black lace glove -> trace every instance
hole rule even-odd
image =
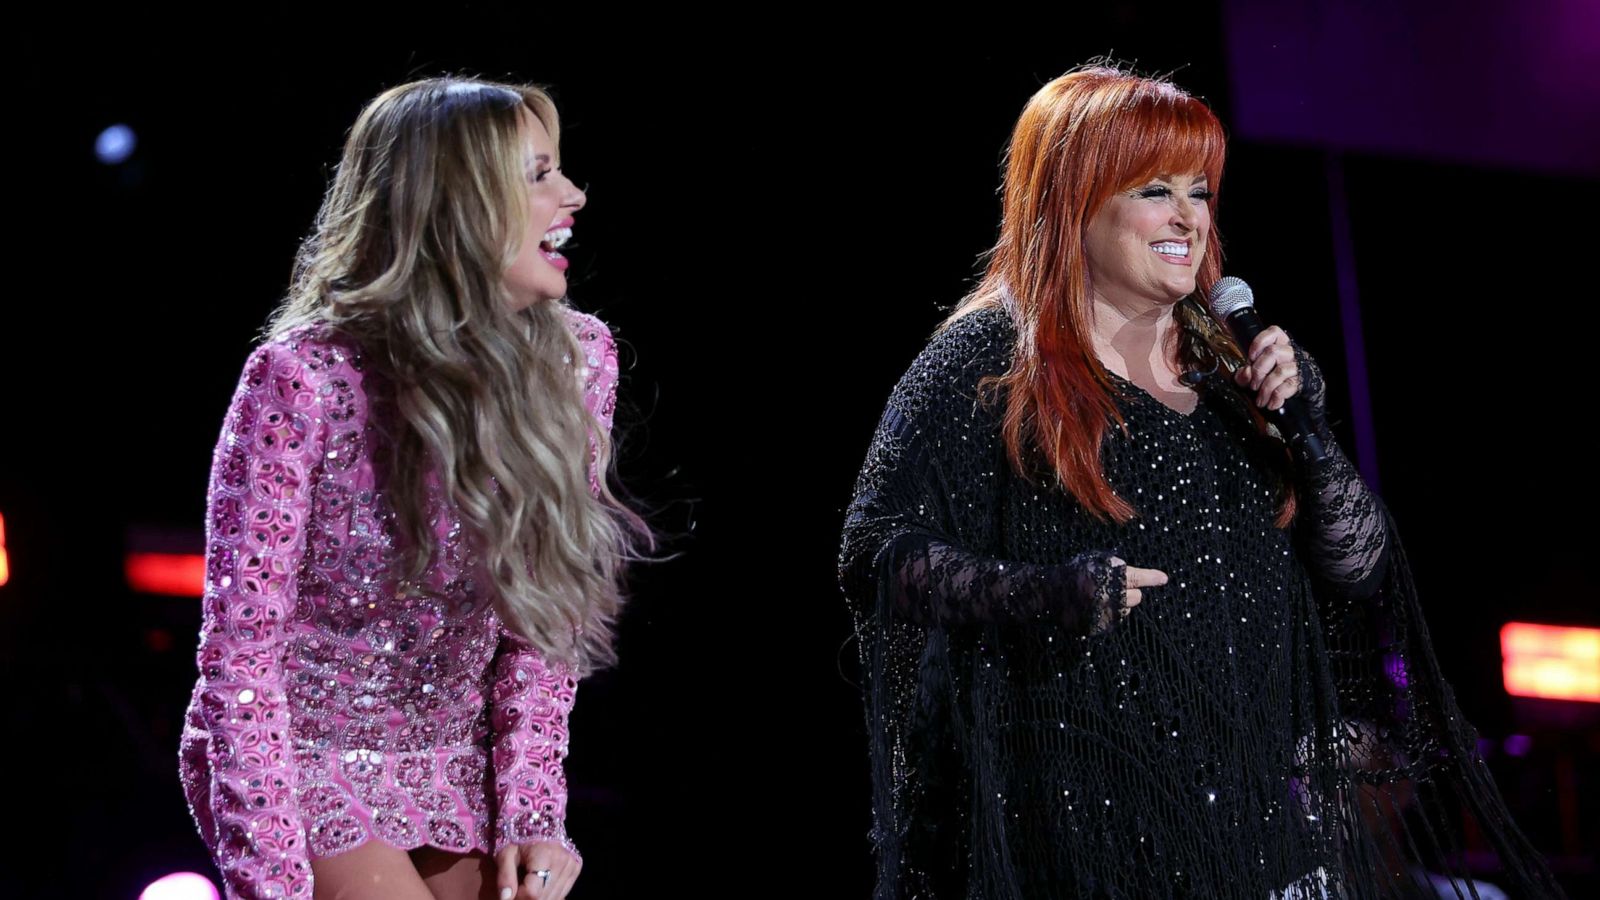
[[[979,556],[923,534],[908,533],[895,540],[888,549],[898,609],[916,622],[946,625],[1019,623],[1053,621],[1069,629],[1098,634],[1110,628],[1126,610],[1126,563],[1112,563],[1113,552],[1098,550],[1083,552],[1065,564],[1053,565],[1008,562]]]
[[[1358,599],[1368,597],[1377,589],[1389,547],[1388,514],[1380,498],[1372,492],[1335,440],[1326,418],[1326,385],[1319,366],[1305,349],[1290,339],[1302,385],[1300,393],[1307,398],[1319,434],[1330,451],[1328,459],[1320,466],[1302,468],[1299,475],[1300,520],[1304,534],[1303,553],[1305,564],[1317,577],[1346,596]]]

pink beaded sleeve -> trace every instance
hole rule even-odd
[[[500,626],[501,641],[495,662],[491,723],[494,730],[493,754],[498,811],[494,850],[497,855],[506,846],[541,840],[555,841],[578,855],[565,831],[566,782],[563,764],[568,745],[568,720],[578,681],[564,665],[549,662],[521,637]],[[585,404],[604,432],[609,433],[614,413],[618,370],[616,347],[609,329],[598,318],[573,311],[569,319],[586,356],[579,364],[583,373]],[[601,475],[596,464],[597,445],[592,440],[589,465],[591,489],[598,493]]]
[[[206,570],[197,661],[200,673],[199,706],[208,736],[210,841],[229,898],[311,898],[312,880],[304,826],[295,803],[289,719],[280,666],[281,631],[292,616],[311,507],[310,491],[326,435],[319,402],[304,364],[282,344],[266,344],[251,354],[231,403],[213,459],[208,495]]]

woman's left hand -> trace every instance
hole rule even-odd
[[[499,896],[503,898],[513,897],[517,900],[560,900],[567,896],[581,869],[581,860],[558,842],[545,840],[504,847],[497,858]],[[527,872],[519,885],[517,876],[519,867]]]
[[[1255,405],[1271,410],[1279,409],[1285,401],[1300,391],[1302,383],[1292,346],[1287,333],[1277,326],[1270,326],[1259,334],[1252,343],[1247,353],[1250,362],[1237,370],[1234,381],[1242,387],[1247,386],[1256,391]]]

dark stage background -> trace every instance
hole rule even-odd
[[[571,296],[606,320],[623,346],[620,479],[651,505],[681,558],[639,570],[621,633],[621,666],[583,683],[572,720],[570,829],[587,862],[575,896],[741,895],[783,885],[821,896],[865,896],[870,886],[866,744],[845,610],[832,571],[844,505],[888,390],[971,279],[997,230],[999,166],[1010,127],[1031,92],[1055,75],[1104,52],[1173,78],[1211,103],[1233,135],[1217,220],[1231,273],[1250,280],[1263,313],[1308,345],[1328,373],[1339,435],[1356,456],[1339,280],[1358,297],[1372,429],[1362,460],[1403,530],[1441,659],[1523,825],[1574,887],[1593,887],[1600,804],[1592,774],[1600,742],[1590,708],[1557,725],[1504,694],[1497,631],[1508,619],[1597,627],[1590,551],[1592,393],[1599,94],[1581,49],[1600,47],[1595,16],[1574,3],[1528,4],[1527,30],[1507,29],[1509,3],[1435,22],[1407,4],[1352,20],[1329,3],[1191,5],[1176,11],[1116,2],[1070,18],[915,40],[913,24],[868,34],[818,15],[762,21],[682,18],[613,35],[619,23],[557,23],[533,10],[476,5],[427,36],[279,30],[245,20],[183,41],[110,25],[87,40],[66,25],[19,35],[24,69],[11,117],[21,280],[1,321],[0,502],[12,575],[0,591],[14,844],[29,861],[0,878],[5,896],[133,898],[152,879],[183,868],[214,876],[177,786],[176,743],[195,670],[198,600],[131,593],[120,568],[131,542],[200,552],[209,456],[252,337],[280,295],[349,126],[367,98],[409,78],[452,72],[553,84],[563,112],[565,168],[590,194],[578,221]],[[96,134],[118,122],[140,139],[130,160],[107,167],[92,154]],[[1510,734],[1532,737],[1526,756],[1500,752]]]

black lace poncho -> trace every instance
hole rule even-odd
[[[999,427],[1000,409],[977,402],[978,379],[1007,371],[1016,337],[1008,312],[996,306],[969,314],[935,337],[896,386],[880,422],[848,510],[839,573],[858,628],[871,750],[879,898],[1406,896],[1424,894],[1425,872],[1457,872],[1463,810],[1470,812],[1506,865],[1496,881],[1519,896],[1560,896],[1552,876],[1509,819],[1433,657],[1392,518],[1342,455],[1299,486],[1301,511],[1289,531],[1273,527],[1282,488],[1266,461],[1275,441],[1255,434],[1226,372],[1207,381],[1194,413],[1185,416],[1114,375],[1129,434],[1112,427],[1101,450],[1106,477],[1139,514],[1125,526],[1089,516],[1040,464],[1025,478],[1008,464]],[[1123,574],[1111,557],[1170,576],[1122,617]],[[1315,365],[1297,346],[1307,396],[1318,402],[1322,391]]]

